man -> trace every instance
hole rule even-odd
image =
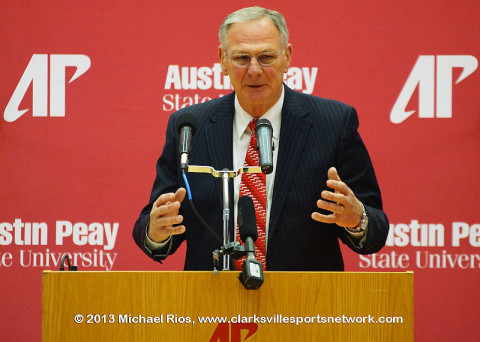
[[[290,64],[293,49],[288,40],[288,31],[283,17],[280,13],[257,7],[238,10],[227,17],[220,28],[219,56],[223,73],[229,76],[235,92],[224,97],[186,108],[172,114],[169,120],[163,152],[157,163],[157,173],[149,203],[142,211],[134,227],[133,236],[139,247],[153,259],[159,261],[174,253],[184,240],[187,244],[185,270],[212,270],[212,253],[220,244],[198,222],[185,198],[178,151],[179,137],[174,128],[178,115],[187,110],[198,119],[198,127],[192,141],[190,164],[211,166],[218,171],[223,169],[236,170],[243,166],[251,138],[251,129],[247,126],[252,118],[267,118],[273,125],[274,155],[274,172],[266,177],[267,205],[264,209],[265,217],[261,234],[266,234],[263,249],[267,270],[344,270],[338,238],[359,254],[375,253],[384,246],[388,231],[388,220],[382,209],[380,192],[368,153],[357,131],[358,119],[354,108],[336,101],[324,99],[293,91],[283,84],[283,76]],[[192,191],[193,200],[200,214],[218,234],[222,237],[222,183],[210,175],[189,173],[188,178]],[[233,181],[234,204],[236,217],[236,204],[241,193],[244,180],[238,177]],[[231,221],[231,235],[238,235]]]

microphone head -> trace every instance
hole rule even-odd
[[[255,129],[255,133],[257,140],[257,148],[259,151],[259,162],[261,169],[264,174],[269,174],[273,172],[273,143],[272,139],[273,133],[273,127],[268,119],[259,119],[256,124]]]
[[[267,119],[260,119],[256,122],[255,129],[255,133],[258,134],[258,130],[262,128],[266,128],[270,130],[271,131],[273,131],[273,128],[271,122]]]
[[[258,236],[256,220],[255,209],[253,201],[249,196],[242,196],[238,202],[238,220],[239,232],[241,240],[245,242],[247,237],[251,237],[255,242]]]
[[[182,112],[178,117],[176,121],[176,129],[179,134],[181,130],[184,126],[188,126],[190,127],[192,131],[192,136],[195,132],[197,127],[197,119],[194,115],[189,112]]]

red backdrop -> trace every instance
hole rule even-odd
[[[225,2],[157,1],[76,2],[72,1],[21,2],[10,0],[2,2],[0,106],[5,110],[0,122],[0,309],[2,339],[8,341],[29,341],[41,339],[41,271],[58,268],[58,256],[67,252],[75,256],[80,270],[182,270],[183,250],[160,265],[150,260],[134,245],[131,235],[133,224],[148,198],[155,173],[154,165],[163,147],[167,118],[174,108],[229,93],[228,85],[217,71],[218,27],[225,16],[236,9],[252,5],[250,1]],[[309,1],[281,4],[273,0],[261,3],[285,14],[293,43],[293,65],[286,82],[299,90],[349,103],[358,109],[361,133],[373,160],[391,227],[390,244],[375,256],[361,257],[344,248],[346,268],[351,271],[415,271],[415,336],[418,341],[478,341],[480,333],[475,317],[480,314],[480,218],[478,214],[480,125],[480,74],[477,67],[480,56],[480,8],[477,1],[413,1]]]

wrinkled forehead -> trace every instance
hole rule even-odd
[[[270,19],[266,18],[262,18],[260,19],[243,22],[235,23],[230,26],[226,38],[229,52],[236,51],[245,52],[253,50],[256,52],[268,51],[272,50],[277,50],[281,48],[280,32]]]

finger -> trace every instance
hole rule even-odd
[[[180,224],[183,220],[183,216],[181,215],[177,215],[173,216],[166,216],[160,217],[155,220],[154,225],[158,227],[170,227],[174,225]]]
[[[348,195],[350,189],[349,188],[346,184],[341,181],[331,180],[327,180],[327,187],[328,187],[336,191],[345,195]]]
[[[335,167],[331,167],[328,171],[328,178],[332,180],[341,181],[341,180]]]
[[[184,199],[186,195],[186,189],[184,188],[178,188],[174,195],[174,200],[180,202],[182,202]]]
[[[153,207],[151,213],[150,212],[151,219],[156,219],[161,217],[164,216],[168,217],[173,216],[178,214],[181,204],[177,201],[173,202],[172,202],[165,204],[164,204],[159,207]]]
[[[334,214],[326,215],[321,214],[317,212],[313,212],[311,216],[313,220],[324,223],[335,223],[336,221],[336,217]]]
[[[180,226],[159,227],[159,228],[150,227],[148,234],[149,238],[153,241],[158,242],[163,242],[170,237],[168,236],[181,234],[185,232],[186,228],[184,225]]]
[[[185,232],[186,228],[185,226],[181,225],[182,226],[169,227],[166,229],[170,235],[176,235],[183,234]]]
[[[166,193],[161,195],[160,195],[154,203],[154,207],[159,207],[164,204],[170,202],[171,202],[174,200],[175,194],[173,193]]]
[[[328,175],[327,186],[328,187],[335,190],[335,192],[339,192],[345,195],[348,195],[349,191],[349,189],[347,185],[341,181],[341,180],[335,167],[331,167],[328,171]]]
[[[345,206],[347,203],[345,195],[339,192],[333,192],[324,190],[323,192],[322,190],[321,197],[324,199],[332,202],[339,203]]]
[[[342,214],[344,210],[344,206],[343,206],[340,204],[320,200],[317,201],[317,206],[318,208],[326,210],[336,214]]]

